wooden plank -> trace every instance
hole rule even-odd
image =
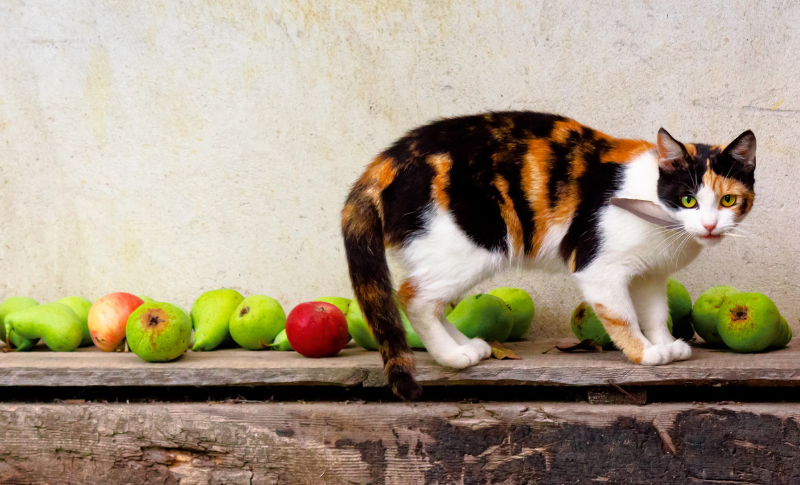
[[[46,351],[0,353],[0,386],[198,386],[255,385],[324,385],[373,387],[386,385],[379,354],[365,351],[351,345],[334,358],[309,359],[292,352],[259,352],[231,349],[200,353],[189,352],[175,363],[149,364],[130,353],[103,353],[91,348],[72,353],[58,353]],[[612,382],[618,385],[706,385],[729,384],[756,386],[800,386],[800,345],[795,339],[788,348],[759,354],[742,354],[696,347],[690,360],[664,366],[650,367],[630,364],[620,352],[586,353],[563,353],[553,348],[557,341],[546,340],[538,342],[520,342],[506,344],[524,360],[488,360],[475,367],[459,371],[438,366],[426,352],[416,352],[418,379],[425,385],[544,385],[607,386]]]
[[[411,404],[273,403],[208,405],[202,404],[69,405],[49,404],[0,405],[0,483],[7,484],[218,484],[349,484],[353,483],[396,484],[648,483],[659,484],[690,483],[797,483],[800,479],[800,405],[776,404],[749,404],[738,406],[670,404],[639,406],[594,406],[586,404],[508,403],[465,404],[441,403]]]

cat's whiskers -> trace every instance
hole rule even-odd
[[[684,231],[679,231],[667,237],[659,243],[656,247],[652,249],[648,256],[649,259],[654,253],[658,252],[655,259],[660,259],[664,253],[676,241],[686,232]]]

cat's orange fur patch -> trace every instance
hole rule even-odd
[[[694,144],[689,143],[685,143],[684,146],[686,150],[690,157],[696,157],[697,155],[697,150]]]
[[[704,184],[712,189],[718,197],[730,194],[736,196],[739,203],[731,209],[737,212],[737,215],[741,215],[752,207],[754,199],[754,193],[748,189],[744,184],[734,179],[721,176],[711,170],[707,170],[703,176],[702,180]]]
[[[584,127],[576,121],[570,119],[562,121],[555,122],[550,138],[557,143],[562,144],[567,140],[572,132],[582,132]]]
[[[550,203],[547,186],[549,180],[552,152],[548,139],[532,138],[528,140],[528,150],[523,157],[523,168],[521,172],[522,182],[522,188],[525,193],[526,199],[533,210],[535,220],[531,256],[536,256],[549,227],[549,207]]]
[[[401,306],[405,309],[407,308],[409,302],[413,299],[417,292],[417,287],[409,280],[405,280],[401,285],[398,291],[398,299]]]
[[[622,164],[631,162],[644,153],[656,149],[656,146],[646,141],[641,140],[619,139],[608,138],[611,148],[601,158],[601,163],[617,163]]]
[[[430,155],[427,159],[428,164],[434,169],[435,175],[433,179],[432,186],[434,201],[438,207],[444,210],[448,210],[450,202],[448,194],[449,180],[449,174],[452,164],[452,160],[450,156],[446,154]]]
[[[355,202],[347,202],[342,211],[342,227],[345,234],[349,237],[361,237],[365,235],[370,231],[371,227],[369,220],[370,219],[359,214],[359,204]]]
[[[605,329],[616,346],[621,349],[628,359],[632,362],[637,364],[641,363],[643,357],[644,347],[642,340],[634,334],[631,327],[631,323],[618,316],[618,315],[601,304],[595,304],[593,307],[595,313],[602,322]]]
[[[508,181],[500,175],[496,175],[493,183],[501,194],[502,200],[499,204],[502,218],[506,224],[510,241],[512,246],[512,254],[517,255],[523,254],[524,250],[524,240],[523,229],[513,203],[508,194]]]

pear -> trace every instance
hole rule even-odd
[[[356,344],[367,350],[373,351],[378,350],[378,345],[365,319],[357,301],[354,300],[349,306],[348,311],[345,315],[347,322],[349,332]],[[405,313],[402,309],[398,308],[403,326],[406,332],[406,336],[409,347],[416,349],[424,349],[425,347],[411,325]]]
[[[183,309],[171,304],[162,302],[143,303],[131,313],[126,324],[126,339],[132,352],[147,362],[166,362],[174,360],[184,354],[190,345],[192,329],[191,320]]]
[[[7,349],[14,349],[22,351],[28,350],[34,347],[38,340],[25,339],[13,331],[7,338],[4,324],[5,316],[14,311],[20,309],[38,305],[37,301],[33,299],[25,297],[8,297],[0,306],[0,341],[7,342]]]
[[[591,306],[585,302],[581,302],[575,309],[572,314],[570,322],[571,328],[575,336],[581,341],[591,339],[605,350],[614,350],[616,348],[601,322],[594,312]]]
[[[789,344],[793,336],[791,328],[786,320],[783,316],[779,316],[781,321],[780,326],[781,330],[773,345],[775,347],[779,348],[784,347]]]
[[[504,342],[508,339],[513,327],[513,318],[512,311],[506,303],[499,297],[489,294],[476,294],[463,299],[446,318],[460,331],[469,338],[481,338],[489,342],[493,341]]]
[[[695,331],[707,344],[717,347],[724,347],[725,343],[718,333],[717,322],[717,317],[720,308],[729,297],[739,293],[738,289],[728,286],[715,286],[702,293],[695,302],[691,312],[691,320]]]
[[[745,353],[759,352],[769,347],[785,346],[788,325],[780,314],[775,304],[765,295],[757,293],[738,293],[727,297],[725,302],[720,306],[717,318],[718,333],[726,345],[734,351]]]
[[[512,330],[507,340],[521,340],[531,327],[535,314],[535,309],[533,301],[529,294],[525,290],[506,287],[500,287],[487,293],[500,298],[508,305],[512,313]]]
[[[151,298],[146,296],[140,295],[135,295],[146,303],[151,303],[156,301]]]
[[[77,296],[63,297],[55,302],[62,303],[70,307],[76,314],[81,321],[83,326],[83,337],[80,345],[81,347],[94,344],[93,343],[88,325],[88,317],[89,311],[92,305],[92,302],[84,298]]]
[[[691,320],[692,300],[690,295],[684,285],[673,279],[669,279],[667,285],[667,294],[669,309],[669,313],[673,321],[672,334],[674,337],[689,341],[693,338],[695,332],[692,326]]]
[[[292,351],[293,349],[287,338],[285,328],[276,336],[271,346],[270,346],[272,350],[283,351]]]
[[[319,302],[324,302],[332,304],[341,310],[343,314],[347,314],[349,306],[352,300],[346,298],[340,297],[333,296],[329,297],[324,297],[313,300]]]
[[[45,343],[51,350],[61,352],[72,351],[78,348],[82,340],[83,334],[83,325],[80,319],[70,307],[61,303],[54,302],[47,304],[27,307],[14,311],[5,317],[5,325],[7,335],[13,330],[21,336],[30,339],[43,339]]]
[[[224,342],[232,341],[229,331],[229,320],[236,307],[245,299],[240,293],[232,289],[220,289],[205,292],[196,300],[191,309],[190,315],[195,332],[194,339],[193,351],[209,351],[214,349]]]
[[[277,335],[286,328],[286,315],[279,302],[267,296],[259,295],[253,295],[244,299],[234,311],[229,320],[229,329],[231,336],[236,343],[246,349],[253,350],[259,350],[268,349]]]

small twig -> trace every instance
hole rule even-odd
[[[638,405],[644,405],[645,403],[640,401],[639,399],[635,397],[625,390],[620,386],[612,379],[608,379],[607,381],[609,384],[629,398],[630,398],[632,402]]]

